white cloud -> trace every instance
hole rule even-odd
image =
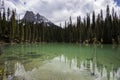
[[[64,23],[64,21],[69,19],[70,16],[72,16],[73,21],[75,21],[77,16],[79,16],[79,15],[83,18],[86,14],[87,13],[92,13],[94,9],[96,13],[99,13],[101,8],[105,13],[106,7],[109,3],[110,7],[110,8],[115,7],[116,10],[120,12],[120,7],[116,5],[118,4],[117,3],[113,1],[115,0],[6,0],[6,5],[7,7],[16,8],[17,12],[20,14],[24,14],[26,10],[31,10],[35,12],[35,13],[39,13],[47,18],[53,22],[59,25],[61,23],[59,22]]]

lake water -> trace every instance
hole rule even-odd
[[[120,46],[104,45],[98,46],[94,45],[90,45],[86,46],[78,44],[70,44],[60,43],[62,44],[54,43],[42,43],[40,44],[22,44],[8,45],[0,46],[0,69],[4,64],[4,66],[6,73],[6,80],[120,80]]]

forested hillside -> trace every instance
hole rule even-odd
[[[110,15],[110,10],[108,5],[106,8],[106,16],[107,17],[103,18],[103,11],[101,10],[99,14],[96,15],[94,11],[92,12],[94,13],[90,14],[88,13],[84,19],[82,21],[81,16],[78,16],[77,19],[77,24],[73,23],[71,17],[70,17],[69,21],[65,21],[65,25],[64,27],[49,25],[43,21],[44,22],[35,23],[33,20],[33,22],[25,20],[18,20],[14,17],[16,17],[16,11],[14,10],[12,10],[12,14],[11,15],[11,10],[8,8],[7,12],[4,11],[2,15],[0,11],[0,41],[11,43],[13,42],[18,43],[26,42],[30,43],[41,42],[56,42],[77,43],[97,43],[112,44],[112,43],[116,44],[120,44],[120,14],[117,14],[113,8],[111,13]]]

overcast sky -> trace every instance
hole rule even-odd
[[[106,5],[110,5],[110,8],[114,7],[116,10],[120,12],[120,0],[5,0],[5,3],[6,7],[9,7],[17,10],[17,13],[21,15],[22,16],[24,15],[27,10],[32,11],[35,13],[39,13],[47,18],[51,21],[54,22],[54,23],[59,25],[61,23],[63,24],[66,20],[67,22],[70,16],[72,17],[73,21],[75,21],[77,16],[79,16],[79,15],[83,17],[87,14],[85,13],[92,13],[94,9],[96,13],[99,13],[101,8],[102,9],[105,11],[106,7]]]

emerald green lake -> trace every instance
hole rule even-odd
[[[39,44],[35,43],[37,44],[22,44],[8,45],[0,46],[0,67],[4,66],[6,73],[6,80],[120,80],[120,46],[106,45],[102,45],[98,46],[94,45],[89,45],[87,46],[78,44],[52,43],[43,43]]]

